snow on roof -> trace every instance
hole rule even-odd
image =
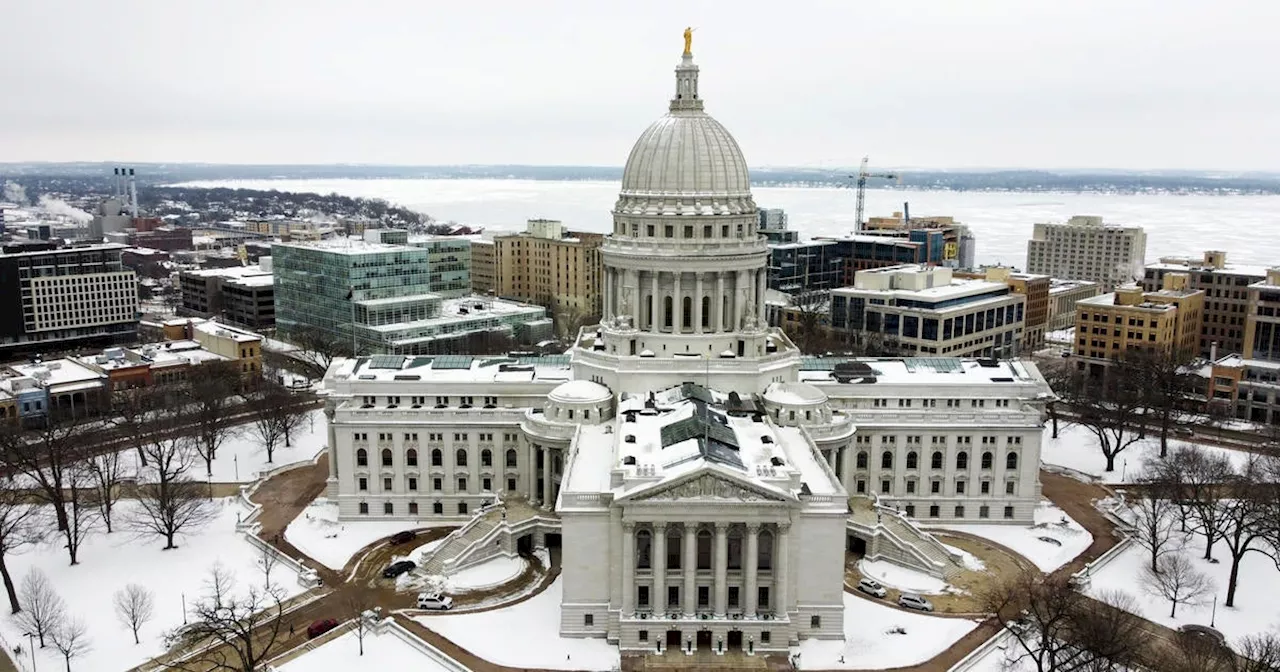
[[[788,382],[770,384],[766,389],[764,395],[766,400],[785,405],[804,405],[827,402],[827,395],[819,389],[808,383]]]
[[[549,383],[572,380],[572,372],[567,354],[536,357],[477,357],[466,355],[411,356],[399,355],[376,355],[354,359],[337,360],[329,375],[336,381],[411,381],[415,383],[430,382],[532,382]]]
[[[51,388],[94,381],[100,381],[105,378],[103,374],[73,359],[57,359],[37,363],[12,365],[10,368],[21,375],[35,379],[42,387]]]
[[[810,357],[802,360],[800,380],[818,385],[835,384],[837,374],[847,377],[854,383],[867,383],[896,385],[965,386],[997,383],[1016,383],[1045,385],[1034,362],[1019,360],[989,360],[946,358],[871,358],[855,359]],[[842,371],[841,366],[853,367]]]
[[[212,361],[227,361],[228,358],[206,350],[198,342],[191,340],[176,340],[144,345],[134,351],[150,360],[154,366],[194,365]]]
[[[261,341],[261,336],[257,334],[226,325],[215,321],[210,320],[196,324],[194,328],[203,333],[224,338],[229,338],[239,343],[257,341]]]
[[[559,385],[550,393],[549,398],[554,401],[572,402],[587,402],[598,401],[610,398],[612,394],[610,390],[602,385],[588,380],[573,380]]]
[[[223,268],[204,269],[184,272],[186,275],[205,278],[218,277],[237,280],[246,285],[269,285],[273,283],[273,275],[271,271],[266,271],[257,265],[252,266],[236,266]]]

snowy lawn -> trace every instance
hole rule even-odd
[[[81,659],[73,660],[72,670],[118,670],[130,668],[164,652],[163,633],[183,624],[183,599],[188,607],[202,598],[210,568],[217,562],[233,573],[239,587],[262,586],[265,577],[256,564],[261,552],[235,532],[237,516],[248,513],[233,497],[214,501],[220,510],[216,519],[193,535],[178,539],[178,549],[163,551],[160,537],[137,537],[123,531],[93,535],[84,542],[79,553],[80,565],[70,567],[60,537],[5,559],[18,585],[31,567],[42,569],[66,604],[66,613],[85,619],[92,650]],[[141,644],[135,645],[128,629],[118,621],[113,606],[113,594],[129,583],[141,584],[153,593],[154,617],[140,629]],[[278,563],[272,571],[271,582],[291,596],[303,592],[295,573]],[[0,618],[0,629],[11,644],[26,643],[22,628],[10,617]],[[63,662],[51,645],[37,654],[38,669],[63,669]],[[122,501],[113,515],[122,520],[137,507],[135,501]]]
[[[1133,482],[1140,474],[1146,461],[1159,458],[1159,435],[1141,440],[1124,450],[1116,457],[1114,472],[1105,472],[1106,461],[1095,436],[1087,429],[1078,425],[1060,425],[1059,438],[1053,440],[1051,422],[1044,431],[1042,447],[1042,461],[1047,464],[1062,466],[1090,475],[1106,483]],[[1207,452],[1225,454],[1238,467],[1248,459],[1248,453],[1211,446],[1200,446]],[[1194,445],[1188,442],[1170,438],[1169,444],[1170,453],[1178,447]]]
[[[519,557],[510,558],[504,557],[497,557],[461,571],[447,578],[446,591],[461,591],[484,588],[498,585],[514,579],[525,569],[527,562]]]
[[[864,559],[858,563],[858,567],[863,576],[872,578],[887,587],[906,592],[926,594],[941,594],[948,588],[948,584],[944,581],[921,572],[903,567],[887,561],[869,561]]]
[[[1172,628],[1187,624],[1209,625],[1212,619],[1215,627],[1233,641],[1250,634],[1257,634],[1280,627],[1280,573],[1270,558],[1260,553],[1247,553],[1242,560],[1234,608],[1224,606],[1230,568],[1229,553],[1222,541],[1215,544],[1215,556],[1220,562],[1216,564],[1203,560],[1204,549],[1203,536],[1188,537],[1182,552],[1193,561],[1194,568],[1212,578],[1216,589],[1202,606],[1179,605],[1175,617],[1169,617],[1171,604],[1168,600],[1148,594],[1142,586],[1142,570],[1149,562],[1149,553],[1134,543],[1107,565],[1092,574],[1088,593],[1095,596],[1106,590],[1121,590],[1135,596],[1143,617]],[[1212,597],[1217,594],[1216,617],[1213,612]]]
[[[363,643],[364,655],[360,655],[360,644],[355,634],[348,632],[276,668],[280,672],[350,672],[360,670],[412,670],[416,672],[443,672],[450,669],[439,663],[419,649],[393,634],[366,632]]]
[[[965,568],[974,571],[982,571],[986,569],[985,563],[974,555],[962,549],[949,545],[943,544],[948,551],[961,557],[962,563]]]
[[[799,669],[875,669],[911,666],[928,660],[945,650],[976,627],[979,622],[960,618],[944,618],[899,610],[881,603],[844,593],[844,641],[807,639],[791,650],[799,655]],[[893,632],[900,628],[905,631],[902,635]]]
[[[618,649],[601,638],[564,638],[559,635],[561,617],[562,579],[557,578],[545,591],[526,601],[508,608],[472,614],[442,615],[416,618],[420,623],[489,662],[511,667],[582,670],[609,670],[621,664]]]
[[[422,520],[372,521],[338,521],[338,505],[320,497],[307,507],[285,530],[285,539],[311,558],[332,569],[341,570],[356,552],[373,542],[401,531],[433,526],[439,524]]]
[[[1086,549],[1092,542],[1092,536],[1082,527],[1049,501],[1041,501],[1035,512],[1035,524],[1031,526],[999,525],[938,525],[933,527],[964,532],[992,540],[1007,547],[1031,561],[1044,572],[1050,572],[1066,564]]]
[[[327,422],[322,410],[313,410],[303,420],[292,438],[290,447],[284,447],[283,442],[275,448],[272,461],[268,464],[266,452],[251,423],[237,426],[233,435],[227,438],[220,447],[212,464],[212,481],[218,483],[238,482],[245,483],[255,481],[259,472],[295,462],[311,460],[327,445]],[[199,460],[197,467],[192,473],[192,477],[202,481],[207,478],[203,460]]]

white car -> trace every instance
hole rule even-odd
[[[451,597],[435,593],[420,593],[417,597],[417,606],[419,609],[436,610],[450,610],[453,605],[453,601]]]
[[[857,589],[860,591],[878,598],[884,598],[887,593],[886,589],[879,583],[869,578],[862,578],[857,585]]]
[[[928,612],[935,611],[932,603],[927,599],[918,595],[904,593],[899,598],[898,603],[900,607]]]

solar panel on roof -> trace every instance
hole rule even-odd
[[[526,356],[517,357],[518,363],[522,364],[552,366],[569,366],[570,362],[570,356],[562,354],[560,355]]]
[[[479,365],[480,368],[490,367],[492,366],[504,364],[512,364],[517,363],[517,360],[513,358],[496,358],[492,359],[487,359],[482,361]]]
[[[475,359],[473,356],[459,355],[445,355],[436,357],[432,364],[432,368],[437,370],[456,369],[469,369]]]
[[[665,426],[660,429],[660,436],[663,449],[664,448],[704,435],[703,424],[697,417],[689,417]]]
[[[833,370],[836,365],[840,360],[832,358],[810,357],[801,357],[801,363],[800,370],[805,371],[826,371]]]
[[[393,369],[397,370],[402,368],[407,357],[402,355],[374,355],[369,358],[368,369]]]
[[[903,360],[906,367],[909,372],[923,371],[930,371],[938,373],[950,373],[961,372],[963,369],[961,361],[955,358],[907,358]]]

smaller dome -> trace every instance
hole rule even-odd
[[[794,406],[800,406],[821,404],[829,401],[826,393],[811,384],[794,382],[774,383],[767,388],[764,394],[765,400],[774,404]]]
[[[555,388],[549,395],[549,399],[554,402],[575,404],[582,403],[591,403],[605,401],[612,398],[612,394],[608,388],[594,382],[586,380],[576,380],[563,383]]]

